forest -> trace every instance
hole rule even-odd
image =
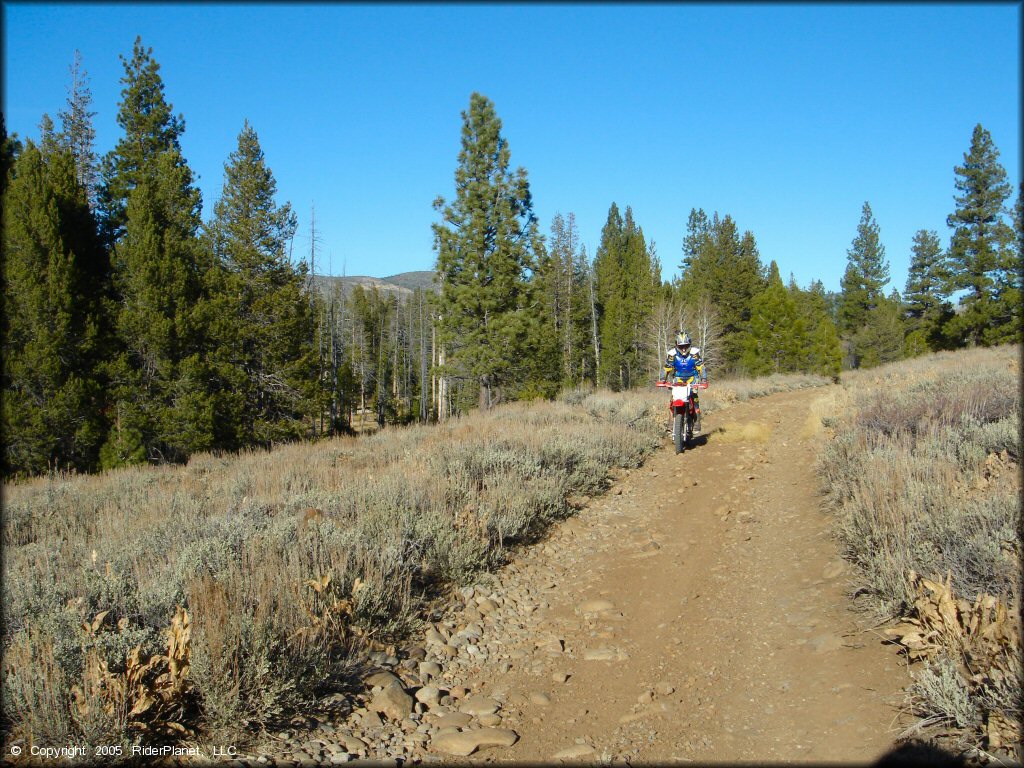
[[[678,278],[663,279],[661,259],[628,205],[612,202],[592,258],[583,245],[573,213],[557,214],[542,233],[526,169],[514,165],[494,102],[475,92],[463,114],[453,197],[434,200],[434,289],[417,288],[404,298],[375,289],[325,290],[316,281],[318,235],[311,214],[307,253],[294,253],[299,218],[290,204],[277,202],[278,188],[254,126],[243,121],[235,151],[225,160],[222,192],[206,222],[196,180],[180,147],[185,119],[172,111],[152,50],[137,39],[124,67],[117,121],[123,132],[115,147],[101,156],[95,146],[88,76],[78,54],[71,65],[67,101],[54,120],[43,114],[37,140],[11,135],[0,125],[3,220],[3,475],[9,479],[59,471],[90,472],[144,463],[181,463],[200,452],[230,452],[351,432],[368,417],[378,426],[445,420],[504,401],[554,397],[566,388],[606,387],[618,391],[651,385],[673,333],[685,328],[700,348],[712,376],[806,372],[830,376],[946,349],[996,345],[1021,338],[1022,190],[1015,198],[989,131],[975,125],[962,164],[952,168],[953,205],[945,223],[950,245],[944,250],[934,222],[924,222],[912,239],[910,272],[902,291],[890,284],[889,263],[869,201],[852,220],[848,262],[837,294],[815,280],[804,288],[760,257],[756,237],[725,212],[692,209],[682,232]]]

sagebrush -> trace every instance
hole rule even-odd
[[[928,723],[958,731],[961,745],[984,743],[993,750],[1020,740],[1021,665],[1014,662],[1019,647],[1021,555],[1020,530],[1020,347],[1009,346],[934,354],[873,370],[844,374],[843,387],[823,420],[836,433],[825,447],[818,466],[847,559],[856,564],[858,601],[880,621],[910,617],[894,635],[913,659],[928,658],[916,675],[910,706]],[[992,625],[1005,635],[1001,653],[979,658],[969,650],[972,633],[969,604],[981,599],[1004,618]],[[943,592],[942,609],[930,607],[928,590]],[[946,617],[940,625],[929,618],[932,614]]]

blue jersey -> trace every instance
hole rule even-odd
[[[684,381],[699,375],[697,360],[689,355],[684,356],[677,354],[672,357],[673,377],[682,378]]]

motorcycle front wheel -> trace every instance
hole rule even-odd
[[[673,438],[676,454],[683,452],[685,446],[686,422],[688,419],[684,411],[677,411],[674,416],[673,423]]]

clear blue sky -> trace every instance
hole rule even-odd
[[[953,210],[954,174],[978,122],[990,131],[1015,189],[1020,182],[1020,4],[859,5],[496,5],[56,4],[4,2],[4,108],[8,131],[35,139],[41,115],[64,109],[73,51],[79,48],[90,80],[99,154],[113,148],[121,132],[115,121],[123,71],[118,54],[129,56],[137,33],[159,61],[168,99],[185,120],[184,155],[199,178],[207,218],[222,190],[223,167],[246,117],[255,126],[283,201],[290,200],[301,218],[295,253],[308,250],[310,209],[315,203],[322,257],[335,274],[381,276],[433,267],[432,199],[452,196],[462,117],[474,90],[494,100],[515,165],[527,168],[542,230],[547,235],[553,214],[575,212],[583,241],[592,257],[611,201],[631,206],[648,239],[656,242],[665,277],[676,275],[688,213],[694,206],[728,215],[755,234],[764,263],[774,259],[803,286],[816,278],[837,290],[864,201],[871,202],[897,287],[904,288],[912,235],[918,229],[934,229],[947,244],[946,216]]]

